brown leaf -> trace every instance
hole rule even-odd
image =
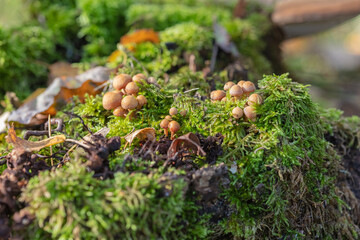
[[[127,142],[131,145],[134,139],[137,138],[141,141],[147,139],[151,141],[155,141],[156,140],[155,133],[155,129],[153,128],[144,128],[133,132],[129,134],[124,137]]]
[[[48,67],[49,69],[49,79],[51,83],[55,78],[60,77],[76,77],[74,76],[78,75],[79,69],[75,67],[72,66],[72,64],[65,62],[57,62],[53,64],[52,64]]]
[[[181,148],[185,148],[193,150],[198,155],[202,156],[206,156],[206,155],[205,151],[201,148],[199,139],[198,138],[195,134],[191,133],[189,133],[182,136],[181,136],[173,141],[167,153],[167,157],[170,158],[172,158]]]
[[[17,122],[21,124],[32,125],[40,124],[46,121],[48,114],[52,115],[56,114],[57,109],[65,104],[75,95],[79,96],[80,100],[83,100],[86,93],[92,95],[99,93],[101,89],[98,89],[99,86],[109,79],[111,69],[103,67],[96,67],[74,77],[62,78],[56,78],[45,91],[32,98],[16,110],[12,112],[8,119],[9,121]],[[46,118],[41,116],[46,116]]]
[[[65,135],[59,135],[43,140],[35,142],[25,140],[20,138],[16,136],[16,133],[13,126],[9,129],[7,139],[6,137],[7,142],[13,145],[15,149],[23,149],[28,152],[37,151],[43,148],[47,147],[61,143],[63,143],[66,139]]]
[[[122,36],[120,42],[122,45],[133,44],[138,44],[140,43],[150,41],[148,42],[158,43],[161,41],[160,40],[157,32],[156,32],[151,29],[141,29],[126,35]]]

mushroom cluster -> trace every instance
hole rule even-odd
[[[130,111],[135,109],[140,110],[147,102],[146,96],[141,95],[137,95],[139,91],[139,85],[143,83],[147,79],[144,74],[140,73],[141,74],[134,75],[133,77],[127,74],[120,74],[116,76],[113,80],[113,86],[115,90],[105,93],[103,97],[103,107],[107,110],[113,110],[113,115],[124,118],[128,115]],[[135,112],[133,111],[129,117],[135,117]]]
[[[245,120],[247,119],[252,121],[256,121],[256,113],[254,107],[254,105],[258,104],[262,104],[263,101],[261,96],[259,94],[253,93],[256,89],[255,85],[249,81],[245,81],[241,80],[236,84],[233,82],[227,82],[224,86],[224,90],[216,90],[211,92],[210,97],[212,102],[220,101],[224,102],[227,101],[227,96],[226,92],[229,92],[232,101],[243,100],[247,100],[244,109],[239,107],[235,107],[232,111],[232,116],[236,119],[241,119],[245,114]]]
[[[168,134],[169,129],[171,133],[171,140],[173,140],[176,132],[178,132],[180,129],[180,124],[172,119],[172,116],[174,116],[178,114],[178,109],[174,107],[172,107],[171,109],[170,107],[169,114],[171,115],[167,115],[160,123],[160,127],[163,129],[164,129],[164,133],[167,138]],[[182,110],[181,112],[180,110],[180,115],[184,117],[185,115],[186,117],[187,112],[186,110]]]

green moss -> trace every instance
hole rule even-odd
[[[211,26],[213,22],[213,18],[217,17],[219,21],[227,20],[231,19],[231,12],[226,9],[216,7],[212,6],[187,6],[180,4],[164,4],[160,5],[154,4],[132,4],[129,8],[126,14],[126,20],[128,25],[136,26],[138,28],[151,28],[155,30],[160,31],[177,24],[185,22],[192,22],[204,26]]]
[[[4,95],[6,91],[13,91],[22,99],[24,98],[41,84],[45,84],[47,79],[47,66],[42,62],[49,62],[56,58],[57,54],[56,55],[55,47],[52,43],[53,39],[52,33],[38,26],[25,26],[16,29],[8,30],[2,29],[0,26],[0,73],[2,80],[0,83],[0,96]]]
[[[26,190],[22,196],[22,200],[30,203],[28,208],[36,217],[36,225],[51,234],[51,238],[64,239],[72,238],[83,239],[150,239],[154,238],[173,239],[186,237],[186,227],[192,228],[193,237],[203,237],[207,234],[205,228],[199,229],[201,223],[193,227],[184,225],[182,216],[194,217],[194,219],[188,219],[189,223],[195,223],[195,209],[192,203],[185,200],[183,189],[185,183],[181,180],[166,181],[166,178],[161,178],[161,174],[155,172],[149,176],[139,173],[132,174],[122,173],[116,173],[113,180],[99,180],[92,177],[92,173],[87,172],[85,167],[76,162],[68,165],[64,168],[53,172],[44,172],[30,181]]]

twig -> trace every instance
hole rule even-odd
[[[51,118],[49,113],[48,118],[48,130],[49,138],[51,138]],[[50,155],[53,155],[52,146],[50,146]],[[55,165],[53,163],[53,159],[52,157],[50,158],[51,162],[51,166]]]
[[[26,131],[23,138],[26,140],[28,140],[30,136],[44,136],[49,135],[49,132],[46,130],[30,130]],[[55,118],[50,120],[51,124],[57,124],[57,126],[55,129],[51,130],[51,133],[60,132],[62,132],[63,128],[63,121],[64,120]],[[45,125],[45,129],[49,128],[48,127],[48,122],[46,122]]]
[[[78,115],[74,113],[68,112],[63,112],[66,114],[72,116],[70,117],[74,117],[79,118],[83,126],[89,133],[93,134],[93,133],[88,127],[85,123],[83,119]]]

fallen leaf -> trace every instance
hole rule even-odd
[[[206,155],[205,151],[201,148],[199,139],[198,138],[194,133],[189,133],[182,136],[181,136],[173,141],[167,153],[167,157],[170,158],[172,158],[181,148],[185,148],[190,149],[196,152],[196,154],[202,156],[206,156]]]
[[[103,67],[96,67],[74,77],[56,78],[47,89],[34,98],[33,98],[11,113],[8,119],[9,123],[11,121],[27,125],[36,125],[45,122],[47,118],[43,118],[42,115],[46,116],[50,114],[52,116],[56,114],[57,109],[67,103],[75,95],[79,96],[80,100],[84,99],[85,94],[93,95],[99,93],[101,89],[96,88],[109,79],[111,69]]]
[[[138,44],[144,42],[148,42],[159,43],[160,41],[159,37],[157,32],[156,32],[151,29],[141,29],[131,33],[130,33],[121,37],[120,42],[122,45],[133,44]]]
[[[134,139],[137,138],[141,141],[146,140],[144,139],[149,139],[150,141],[154,141],[156,140],[155,133],[155,129],[153,128],[144,128],[133,132],[129,134],[124,137],[127,142],[131,145]]]
[[[43,148],[47,147],[61,143],[63,143],[66,139],[65,135],[59,135],[43,140],[34,142],[25,140],[20,138],[16,136],[16,133],[13,126],[9,129],[7,139],[6,137],[7,142],[13,145],[15,149],[23,149],[28,152],[38,151]]]
[[[72,66],[72,64],[65,62],[57,62],[53,64],[52,64],[48,67],[49,69],[49,75],[48,77],[50,81],[51,82],[58,77],[74,77],[79,74],[79,69],[75,67]]]
[[[221,49],[227,53],[231,53],[234,57],[240,57],[240,53],[238,51],[236,46],[231,40],[231,38],[229,34],[225,28],[218,24],[219,23],[214,22],[213,27],[215,38],[215,42]]]

